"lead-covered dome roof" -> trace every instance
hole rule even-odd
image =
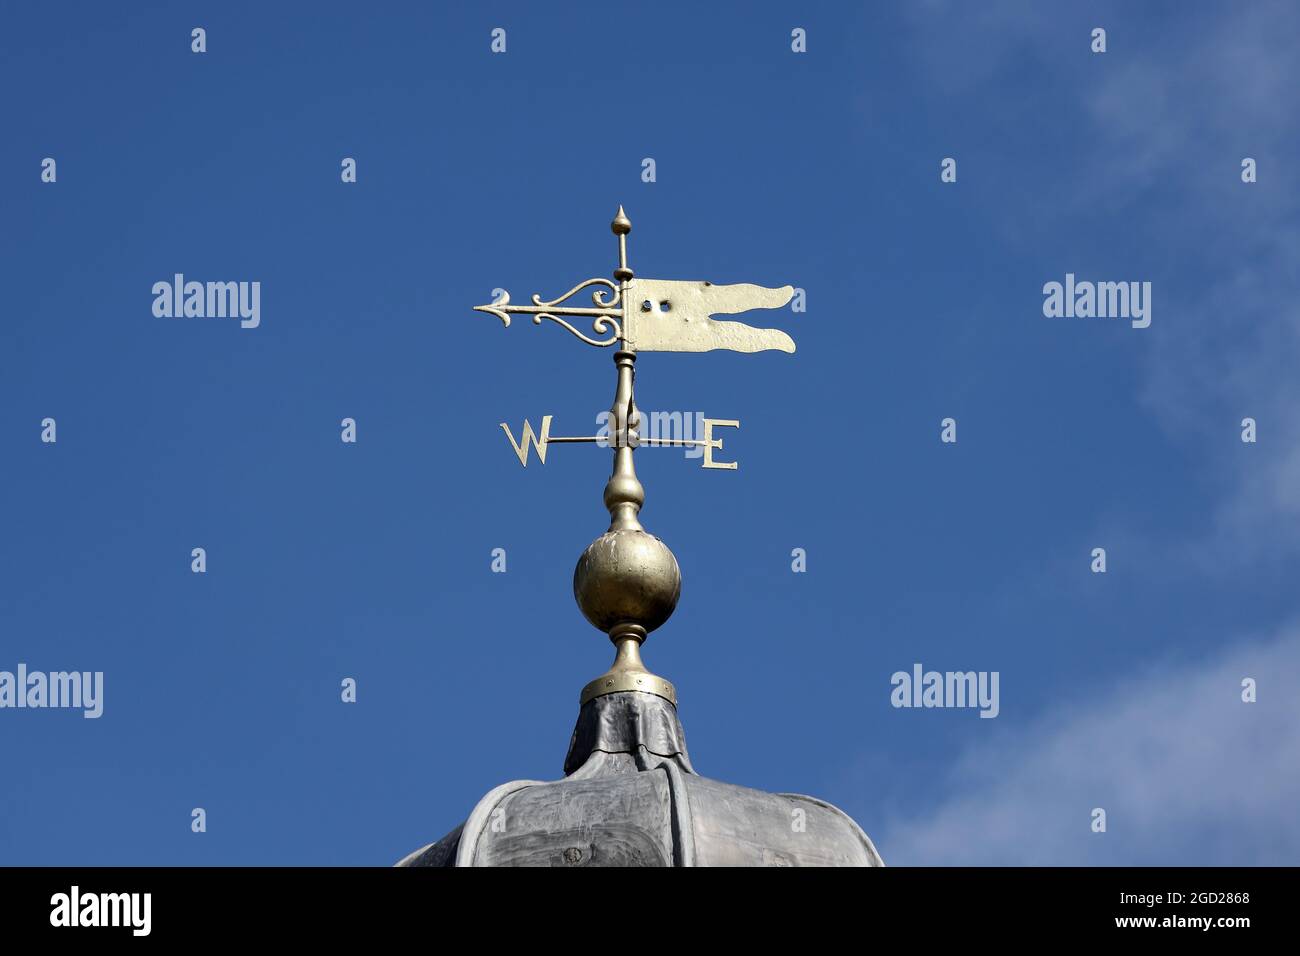
[[[403,866],[880,866],[884,864],[870,840],[851,818],[829,803],[799,794],[766,792],[704,778],[692,766],[675,706],[661,695],[626,690],[594,698],[582,706],[566,757],[564,778],[551,782],[523,780],[503,784],[485,795],[462,826],[399,862]]]

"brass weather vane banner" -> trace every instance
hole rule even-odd
[[[619,245],[619,264],[613,273],[615,281],[601,277],[588,279],[554,300],[544,300],[534,293],[531,305],[514,305],[506,291],[494,302],[473,309],[499,317],[508,328],[513,314],[532,315],[535,325],[550,319],[587,344],[598,347],[618,346],[616,365],[624,355],[629,374],[637,352],[704,352],[722,349],[744,353],[774,350],[794,353],[796,343],[781,329],[753,327],[737,321],[715,320],[712,316],[783,307],[792,299],[794,287],[769,288],[748,283],[717,285],[706,281],[670,280],[636,278],[627,261],[627,236],[632,226],[621,205],[611,226]],[[609,440],[616,448],[643,445],[699,446],[704,449],[704,468],[736,469],[736,462],[715,462],[713,454],[723,443],[711,435],[714,427],[739,427],[738,420],[704,419],[702,440],[640,438],[637,432],[637,417],[629,385],[626,403],[615,402],[613,413],[618,427]],[[606,442],[600,436],[562,437],[549,435],[551,415],[544,416],[540,433],[525,420],[520,441],[516,441],[506,422],[501,425],[522,465],[527,466],[530,444],[534,445],[544,465],[548,443]],[[592,288],[592,308],[565,304],[585,289]],[[582,332],[565,318],[590,320],[594,338]]]

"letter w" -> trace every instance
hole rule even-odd
[[[500,423],[522,465],[526,468],[528,461],[530,444],[535,445],[539,459],[544,466],[551,422],[553,416],[547,415],[542,417],[542,423],[540,435],[535,434],[530,423],[526,419],[522,431],[522,442],[516,442],[507,424]]]

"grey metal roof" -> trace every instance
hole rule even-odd
[[[463,825],[398,862],[398,866],[884,866],[866,833],[837,807],[811,797],[786,793],[774,794],[708,779],[696,773],[687,754],[682,726],[673,703],[654,694],[630,691],[596,697],[582,706],[572,737],[562,779],[550,782],[523,780],[504,784],[485,794]]]

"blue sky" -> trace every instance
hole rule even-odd
[[[608,667],[612,650],[572,603],[572,565],[608,521],[600,500],[609,454],[557,445],[543,467],[520,468],[497,424],[553,414],[557,434],[582,434],[612,399],[611,358],[562,332],[470,312],[497,287],[550,297],[616,264],[608,222],[620,202],[633,220],[629,260],[640,276],[803,287],[808,311],[764,314],[797,340],[797,354],[642,355],[638,405],[741,420],[725,446],[738,471],[709,471],[669,449],[638,453],[646,527],[674,549],[685,577],[677,614],[645,644],[648,667],[675,681],[693,762],[701,774],[762,789],[812,793],[844,808],[872,835],[887,863],[1293,864],[1300,861],[1300,639],[1294,583],[1300,570],[1300,356],[1296,8],[1283,3],[952,4],[481,5],[11,4],[3,13],[0,255],[8,265],[0,366],[0,669],[104,671],[104,714],[0,709],[0,862],[16,864],[387,864],[452,829],[496,783],[559,776],[582,685]],[[925,668],[1000,672],[1000,715],[890,707],[891,673]],[[197,280],[261,282],[261,325],[153,316],[151,285],[178,272]],[[1152,324],[1044,317],[1042,284],[1080,279],[1152,282]],[[1258,703],[1240,702],[1241,678],[1259,679]],[[341,678],[358,680],[358,703],[340,703]],[[1107,574],[1089,572],[1092,548],[1107,548]],[[957,444],[939,442],[942,418],[958,420]],[[191,548],[207,549],[208,572],[190,573]],[[1239,441],[1244,416],[1258,420],[1259,442]],[[357,159],[358,182],[339,181],[343,156]],[[341,418],[357,420],[357,444],[340,442]],[[1256,158],[1259,182],[1242,184],[1239,163]],[[940,183],[942,158],[957,159],[957,183]],[[1107,833],[1090,832],[1092,808],[1107,808]],[[507,53],[489,52],[492,28],[507,30]],[[190,53],[193,27],[207,29],[207,53]],[[207,810],[207,833],[190,832],[191,808]],[[42,158],[57,159],[57,183],[40,182]],[[57,419],[57,444],[40,442],[43,418]],[[790,572],[794,547],[807,549],[807,573]],[[790,51],[792,28],[807,30],[807,53]],[[507,549],[508,573],[490,573],[496,547]],[[1107,29],[1107,53],[1089,51],[1096,26]]]

